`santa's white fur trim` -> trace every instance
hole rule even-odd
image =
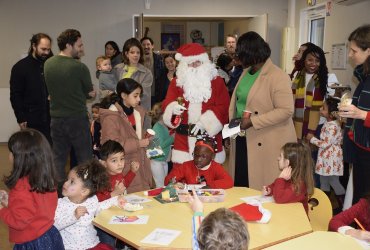
[[[172,151],[172,155],[171,159],[173,163],[180,163],[180,164],[193,159],[192,155],[189,152],[177,150],[173,149]]]
[[[199,121],[200,115],[201,117],[202,103],[189,103],[188,110],[188,124],[194,124]]]
[[[183,56],[182,54],[178,53],[175,54],[175,58],[177,61],[186,62],[188,64],[189,64],[196,61],[200,61],[202,62],[209,61],[209,57],[207,53],[203,53],[198,55],[190,56]]]
[[[174,107],[179,103],[176,101],[169,103],[166,108],[163,114],[163,120],[166,125],[170,128],[177,128],[172,125],[171,120],[173,113],[173,111]]]
[[[262,214],[262,218],[261,219],[256,221],[258,223],[264,223],[262,224],[268,223],[271,218],[272,215],[271,212],[263,207],[261,202],[256,199],[251,199],[253,200],[248,201],[248,205],[249,204],[253,206],[257,206],[259,211]]]
[[[202,124],[207,132],[210,136],[214,136],[220,132],[223,128],[223,126],[221,122],[218,119],[212,110],[207,110],[206,112],[201,115],[199,119]]]

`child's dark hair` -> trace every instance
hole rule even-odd
[[[94,103],[91,107],[92,110],[94,108],[99,109],[101,105],[100,103]]]
[[[203,142],[203,143],[208,145],[212,148],[214,153],[217,152],[217,142],[215,138],[216,137],[210,137],[209,135],[204,134],[196,136],[196,141],[195,146],[200,143]]]
[[[109,176],[106,170],[102,164],[98,161],[98,160],[95,159],[88,161],[77,166],[70,171],[75,171],[76,175],[82,180],[84,187],[90,190],[88,197],[92,197],[94,195],[98,192],[104,191],[110,189],[110,183]]]
[[[328,108],[328,112],[331,119],[335,120],[337,119],[336,112],[338,112],[338,104],[340,103],[340,99],[335,98],[331,97],[328,97],[325,101],[326,104]]]
[[[223,70],[223,71],[228,72],[228,70],[226,68],[232,61],[233,60],[231,56],[226,53],[223,53],[219,55],[217,59],[216,66],[217,66]]]
[[[289,159],[289,165],[291,166],[292,170],[291,174],[291,178],[295,192],[298,193],[300,192],[300,186],[302,181],[305,183],[307,190],[309,196],[313,194],[314,183],[313,178],[313,173],[314,163],[311,155],[311,151],[310,146],[303,142],[290,142],[292,143],[287,143],[282,147],[282,151],[285,159]]]
[[[52,192],[56,190],[57,181],[56,178],[57,174],[55,169],[52,150],[50,144],[43,134],[36,130],[32,129],[24,129],[13,134],[8,141],[8,148],[13,156],[13,168],[9,176],[4,176],[4,181],[6,186],[11,189],[15,186],[19,179],[27,176],[31,187],[30,191],[39,193]]]
[[[101,146],[100,150],[100,154],[101,160],[106,161],[110,155],[118,153],[124,153],[124,149],[121,144],[116,141],[112,140],[108,140]]]

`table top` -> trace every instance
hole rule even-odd
[[[172,203],[162,204],[152,197],[148,197],[153,201],[143,204],[144,209],[136,212],[127,212],[117,207],[111,207],[110,209],[104,210],[94,219],[94,225],[106,231],[134,247],[142,249],[152,248],[163,249],[167,248],[176,249],[191,249],[191,220],[193,213],[188,204],[176,202]],[[304,209],[301,203],[280,204],[272,203],[264,203],[263,207],[270,210],[272,214],[271,220],[266,224],[262,224],[250,222],[247,223],[251,240],[249,245],[249,249],[261,249],[312,232],[312,229]],[[239,198],[250,196],[260,195],[260,191],[242,187],[236,187],[226,190],[226,197],[224,202],[214,203],[204,203],[204,214],[206,215],[220,207],[224,207],[228,208],[245,202]],[[180,230],[181,234],[169,245],[165,246],[146,244],[139,242],[157,228],[176,230]],[[149,215],[148,223],[144,225],[126,225],[108,224],[113,215]],[[142,192],[138,192],[137,195],[145,197]]]
[[[296,249],[305,250],[320,249],[331,250],[348,249],[355,250],[359,249],[363,249],[357,241],[351,237],[343,235],[335,232],[317,231],[314,232],[294,239],[272,246],[266,249],[273,250],[291,250]]]

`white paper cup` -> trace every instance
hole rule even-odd
[[[250,117],[252,113],[251,111],[245,110],[244,109],[242,117],[245,118],[250,118]]]
[[[155,136],[156,133],[155,132],[153,129],[147,129],[145,136],[145,138],[149,139]]]

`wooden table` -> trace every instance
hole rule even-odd
[[[356,240],[348,236],[343,235],[335,232],[315,231],[315,232],[275,245],[266,249],[273,250],[297,250],[295,249],[304,250],[320,249],[331,250],[339,250],[343,249],[350,250],[356,250],[363,249]]]
[[[188,204],[175,202],[176,203],[162,204],[153,199],[153,202],[144,203],[144,209],[136,212],[127,212],[114,206],[109,209],[101,212],[94,220],[94,225],[106,231],[127,243],[139,249],[167,249],[191,249],[191,219],[193,214]],[[301,203],[282,204],[268,203],[262,205],[273,213],[269,224],[247,223],[251,239],[248,249],[260,249],[312,232],[312,229],[304,209]],[[226,197],[224,202],[216,203],[204,203],[204,209],[205,215],[220,207],[230,207],[245,202],[239,199],[248,196],[260,195],[260,191],[241,187],[235,187],[226,191]],[[179,230],[183,232],[167,247],[141,243],[140,241],[153,231],[156,228]],[[108,223],[113,215],[150,215],[148,224],[144,225],[113,225]],[[137,193],[137,195],[143,196],[143,192]]]

